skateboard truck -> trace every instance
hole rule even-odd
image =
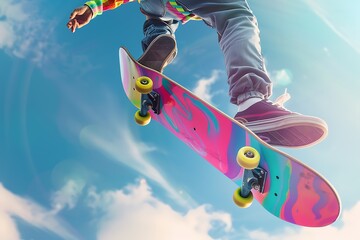
[[[261,193],[265,192],[264,191],[265,183],[267,175],[267,171],[259,166],[260,160],[260,155],[257,150],[251,147],[245,147],[241,148],[238,152],[237,157],[237,162],[244,170],[242,182],[242,187],[238,188],[233,195],[233,199],[236,205],[240,207],[245,208],[250,206],[253,200],[253,195],[251,191],[253,189]]]
[[[265,183],[267,175],[267,171],[260,167],[257,167],[257,168],[249,170],[250,169],[244,169],[244,172],[242,185],[240,193],[242,197],[248,197],[252,189],[253,189],[261,193],[265,192],[264,191]]]
[[[156,115],[160,114],[160,96],[157,92],[153,91],[147,94],[142,94],[141,97],[141,102],[140,115],[142,116],[146,116],[148,111],[151,109],[153,110]]]
[[[138,110],[135,114],[135,119],[136,123],[142,126],[146,125],[150,122],[151,118],[149,111],[151,109],[153,110],[155,114],[160,114],[160,96],[157,92],[153,91],[153,82],[149,77],[143,76],[137,79],[135,83],[135,88],[141,95],[141,101],[140,110]]]

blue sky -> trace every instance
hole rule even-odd
[[[330,226],[318,229],[303,228],[281,221],[267,212],[256,202],[248,209],[238,209],[231,200],[235,185],[157,123],[141,129],[133,121],[134,107],[126,98],[121,86],[118,58],[118,48],[125,45],[137,58],[141,53],[142,26],[144,18],[139,11],[137,3],[127,4],[114,11],[107,12],[72,35],[65,26],[72,9],[83,4],[81,0],[67,1],[45,1],[3,0],[0,6],[0,239],[13,240],[48,239],[91,240],[132,239],[161,240],[165,239],[280,240],[317,239],[320,234],[325,239],[359,239],[358,220],[360,216],[360,196],[356,183],[360,162],[356,150],[360,141],[360,112],[358,96],[360,69],[360,18],[358,14],[360,3],[354,0],[343,2],[332,0],[298,0],[248,1],[259,21],[263,50],[268,70],[274,82],[274,99],[286,89],[293,98],[285,105],[290,110],[323,118],[329,125],[329,137],[314,147],[299,150],[282,149],[319,171],[335,186],[342,200],[343,211],[338,221]],[[165,70],[165,74],[200,95],[231,116],[235,114],[237,108],[229,103],[223,59],[217,43],[216,33],[201,22],[191,22],[178,28],[177,37],[179,53],[175,62]]]

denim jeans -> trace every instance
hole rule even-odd
[[[272,83],[266,71],[263,57],[261,53],[260,36],[257,20],[247,3],[246,0],[176,0],[180,5],[203,19],[206,23],[217,31],[219,38],[219,44],[224,56],[228,78],[230,101],[234,104],[239,104],[248,99],[254,97],[269,98],[272,90]],[[172,29],[171,24],[152,24],[153,21],[146,21],[144,28],[145,37],[142,44],[148,44],[150,39],[154,39],[155,35],[165,33],[174,34],[175,30]],[[152,1],[159,3],[163,0],[142,0],[149,5],[142,8],[146,13],[150,12],[149,7]],[[157,18],[161,21],[160,18],[164,16],[164,9],[158,9],[165,6],[158,4],[156,7],[157,13],[161,13],[162,15],[157,14]]]
[[[167,34],[171,35],[175,37],[175,35],[174,34],[179,24],[178,20],[174,20],[164,21],[158,18],[151,18],[146,20],[143,27],[144,37],[142,41],[142,47],[143,51],[145,51],[151,42],[158,36],[163,34]]]

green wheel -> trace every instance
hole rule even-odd
[[[241,196],[241,188],[239,188],[234,192],[233,199],[234,202],[238,207],[243,208],[247,208],[252,204],[253,200],[253,195],[251,191],[250,192],[249,196],[245,198]]]
[[[238,152],[237,157],[237,161],[239,165],[245,169],[246,169],[250,170],[255,168],[259,165],[260,159],[260,155],[256,149],[246,146],[248,147],[242,147]]]
[[[151,92],[153,89],[153,81],[148,77],[143,76],[138,78],[137,79],[135,83],[135,89],[139,92],[143,94],[147,94]]]
[[[151,119],[151,116],[149,112],[147,112],[146,116],[141,116],[140,114],[140,110],[138,110],[135,114],[134,118],[136,123],[139,125],[144,126],[150,123]]]

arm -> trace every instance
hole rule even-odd
[[[136,0],[91,0],[87,2],[86,1],[85,5],[78,8],[73,11],[67,24],[67,26],[73,33],[78,28],[80,28],[88,24],[91,20],[97,16],[102,14],[105,11],[114,9],[125,3],[134,1]]]
[[[125,3],[132,2],[136,0],[91,0],[87,2],[86,1],[85,5],[89,6],[93,13],[92,19],[93,18],[94,18],[99,15],[100,15],[105,11],[114,9]]]

